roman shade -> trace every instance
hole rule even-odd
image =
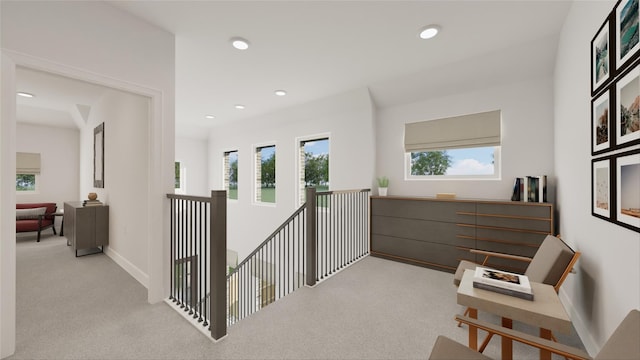
[[[30,153],[16,152],[16,174],[39,174],[41,161],[40,160],[40,153]]]
[[[499,146],[501,143],[501,110],[486,112],[405,124],[405,134],[404,138],[405,146],[405,152],[415,152],[439,150],[458,148]]]

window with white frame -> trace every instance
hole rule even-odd
[[[38,191],[38,187],[41,164],[40,153],[32,153],[16,152],[16,191],[20,193],[34,193]]]
[[[36,174],[16,174],[16,191],[21,192],[33,192],[37,191],[37,179]]]
[[[315,187],[317,191],[327,191],[329,188],[329,137],[317,137],[298,141],[298,157],[299,161],[298,165],[299,201],[300,206],[306,201],[306,187]]]
[[[227,193],[227,198],[229,199],[238,200],[238,150],[224,152],[224,157],[223,161],[224,165],[224,186]]]
[[[186,194],[186,169],[182,165],[180,161],[176,161],[174,165],[175,167],[174,190],[175,194]]]
[[[499,110],[495,111],[413,123],[405,124],[405,166],[407,179],[500,179],[501,125],[501,114]]]
[[[255,176],[256,180],[255,185],[255,201],[262,203],[276,203],[276,146],[274,145],[255,147]]]

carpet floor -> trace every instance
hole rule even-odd
[[[453,274],[371,257],[367,257],[312,288],[302,288],[229,328],[227,337],[216,343],[211,341],[166,303],[148,304],[146,289],[104,254],[75,258],[64,237],[43,235],[41,243],[35,243],[35,237],[18,237],[17,242],[17,335],[16,352],[10,359],[427,359],[438,335],[443,334],[462,343],[467,341],[467,327],[457,327],[453,317],[465,309],[456,304],[456,289],[452,282]],[[524,345],[514,344],[514,359],[538,359],[538,352]],[[560,342],[582,348],[582,344],[574,331],[568,335],[556,334]],[[493,339],[484,354],[499,359],[499,339]],[[514,328],[535,334],[538,330],[515,322]],[[479,318],[494,322],[499,319],[482,313]]]

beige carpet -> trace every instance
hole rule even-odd
[[[451,274],[371,257],[366,258],[313,288],[303,288],[231,327],[228,336],[218,343],[213,343],[165,303],[151,305],[146,302],[146,289],[104,254],[75,258],[64,237],[44,235],[40,243],[35,243],[35,237],[19,237],[17,245],[17,349],[12,359],[427,359],[437,335],[442,333],[465,344],[467,336],[466,328],[458,328],[453,320],[454,315],[464,311],[457,303]],[[537,351],[515,344],[514,351],[515,359],[537,359]],[[499,359],[499,342],[494,339],[484,354]],[[560,342],[576,346],[582,345],[574,333],[568,336],[559,336]],[[536,330],[516,323],[515,328],[529,332]],[[496,321],[488,315],[480,318]]]

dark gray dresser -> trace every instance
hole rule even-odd
[[[78,250],[83,250],[100,249],[100,252],[104,251],[104,246],[109,245],[109,206],[83,206],[81,202],[64,202],[64,233],[68,240],[68,244],[71,245],[77,257],[78,256]],[[81,254],[86,255],[96,252],[86,253]]]
[[[450,272],[454,272],[460,260],[482,261],[484,257],[476,256],[467,250],[472,249],[480,249],[532,257],[547,234],[552,234],[554,230],[553,205],[549,203],[529,203],[519,202],[478,200],[395,197],[371,197],[371,255],[429,267]],[[511,260],[492,260],[489,266],[522,273],[528,264]]]

